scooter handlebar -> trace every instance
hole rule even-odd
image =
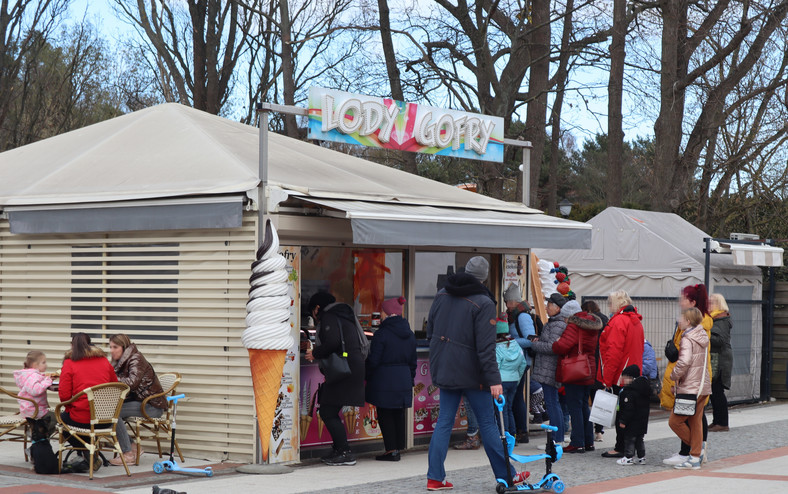
[[[545,430],[550,430],[554,432],[557,432],[558,428],[555,426],[553,426],[545,424],[541,424],[540,427]]]
[[[499,410],[503,410],[504,407],[506,402],[504,395],[499,395],[497,399],[494,400],[496,405]]]
[[[166,400],[169,401],[174,401],[177,403],[178,400],[184,398],[185,398],[185,394],[182,393],[182,394],[171,396],[166,397]]]

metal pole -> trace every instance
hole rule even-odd
[[[523,173],[522,182],[523,186],[522,195],[522,203],[530,208],[530,155],[531,149],[528,147],[523,147],[523,158],[522,156],[523,164]]]
[[[711,238],[707,237],[704,238],[705,246],[705,266],[704,283],[706,287],[707,293],[711,293],[711,287],[709,286],[710,278],[710,265],[711,243]]]
[[[262,245],[265,227],[264,219],[267,212],[267,203],[265,195],[265,191],[268,181],[268,111],[264,109],[259,109],[259,172],[260,184],[258,188],[258,248]]]

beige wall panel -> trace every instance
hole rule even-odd
[[[69,344],[71,332],[84,331],[94,336],[94,343],[107,350],[107,336],[119,332],[128,333],[158,372],[177,371],[184,376],[179,390],[189,397],[179,405],[178,438],[185,455],[200,458],[252,461],[255,445],[254,405],[247,352],[240,344],[248,292],[249,266],[256,250],[255,213],[246,213],[242,228],[228,230],[137,232],[73,235],[10,235],[8,222],[0,219],[0,384],[15,390],[12,374],[30,349],[40,349],[47,353],[51,368],[58,366]],[[3,401],[0,411],[15,412],[16,404]],[[49,395],[51,405],[58,401],[55,393]],[[145,449],[155,450],[155,443]]]

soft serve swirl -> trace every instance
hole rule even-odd
[[[285,350],[292,347],[293,341],[289,319],[292,300],[288,294],[286,261],[279,253],[279,239],[275,229],[268,219],[263,243],[256,253],[257,260],[252,263],[252,273],[250,280],[249,300],[247,304],[246,328],[242,335],[242,344],[248,349]]]

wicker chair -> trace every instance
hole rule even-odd
[[[140,412],[143,416],[125,418],[127,423],[132,431],[137,447],[136,464],[139,464],[141,448],[141,441],[145,439],[156,440],[159,457],[163,455],[161,443],[161,438],[166,438],[168,442],[172,439],[172,414],[173,402],[168,402],[168,408],[159,418],[149,417],[145,411],[145,407],[149,401],[155,398],[175,395],[176,389],[181,380],[181,375],[175,371],[156,374],[164,392],[147,397],[142,403]],[[182,463],[185,461],[176,439],[173,443]]]
[[[14,414],[0,416],[0,441],[19,442],[23,443],[23,450],[26,462],[29,460],[27,452],[28,434],[28,423],[25,417],[18,413]],[[0,397],[6,395],[17,400],[23,400],[31,402],[35,410],[34,414],[31,418],[35,419],[38,412],[38,406],[36,402],[29,398],[20,397],[19,395],[11,392],[0,386]],[[13,405],[18,408],[18,402]]]
[[[110,445],[112,450],[121,456],[127,475],[131,476],[116,436],[116,430],[122,405],[129,391],[129,387],[125,383],[114,382],[101,384],[87,388],[77,394],[67,401],[58,404],[55,409],[55,416],[58,422],[59,442],[58,461],[60,470],[63,460],[63,451],[68,450],[89,451],[89,479],[93,479],[94,456],[102,450],[102,445]],[[65,406],[74,402],[83,395],[87,397],[90,409],[90,428],[82,428],[68,425],[62,421],[61,414]],[[65,441],[69,435],[73,435],[82,445],[75,447]],[[111,425],[105,428],[96,428],[101,425]]]

